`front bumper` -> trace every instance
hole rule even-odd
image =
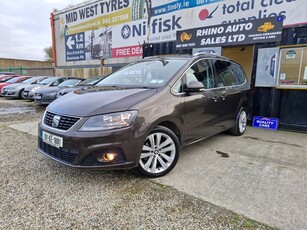
[[[27,91],[25,90],[22,95],[23,98],[28,100],[32,100],[33,102],[34,98],[34,93],[30,91]]]
[[[52,96],[41,94],[35,93],[34,96],[34,100],[36,104],[45,104],[45,105],[49,104],[56,99],[56,94],[52,95]]]
[[[8,90],[2,89],[1,92],[1,96],[7,97],[11,97],[18,98],[19,96],[19,92],[15,90]]]
[[[41,153],[51,159],[68,166],[76,168],[108,169],[127,169],[135,167],[139,164],[139,160],[145,137],[139,135],[139,133],[136,128],[136,124],[127,128],[107,131],[91,132],[80,132],[78,131],[86,119],[80,119],[73,127],[67,131],[57,130],[41,122],[39,126],[38,149]],[[63,147],[58,148],[44,142],[42,136],[43,131],[63,138]],[[98,161],[98,157],[107,152],[116,152],[118,156],[113,162],[102,162]]]

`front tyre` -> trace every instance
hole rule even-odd
[[[143,174],[150,177],[159,177],[164,175],[171,171],[175,166],[178,160],[179,156],[180,148],[179,141],[176,135],[169,129],[165,127],[159,126],[150,132],[145,141],[142,150],[138,167],[138,170]]]
[[[242,107],[241,107],[238,114],[236,120],[235,125],[231,130],[230,128],[230,133],[237,136],[240,136],[245,132],[247,124],[247,112],[246,108]]]
[[[22,99],[23,98],[23,94],[24,90],[25,89],[20,90],[18,94],[18,98]]]

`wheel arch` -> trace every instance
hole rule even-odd
[[[159,123],[155,126],[162,126],[167,128],[171,130],[177,137],[179,141],[180,147],[181,145],[181,133],[179,129],[176,124],[170,121],[164,121]]]

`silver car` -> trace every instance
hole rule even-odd
[[[25,88],[22,95],[24,99],[33,100],[34,100],[34,95],[37,90],[51,86],[56,86],[62,82],[68,79],[67,77],[49,77],[41,81],[37,84],[35,84]]]
[[[30,87],[35,84],[36,84],[48,77],[45,76],[36,76],[38,77],[33,77],[24,81],[20,83],[17,83],[6,86],[3,87],[1,91],[1,96],[8,97],[18,98],[22,98],[23,92],[25,88]]]

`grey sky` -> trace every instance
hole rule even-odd
[[[45,60],[45,52],[42,50],[52,44],[51,38],[50,15],[54,8],[61,10],[70,5],[74,5],[86,1],[78,0],[0,0],[0,58],[26,59],[27,60]]]

